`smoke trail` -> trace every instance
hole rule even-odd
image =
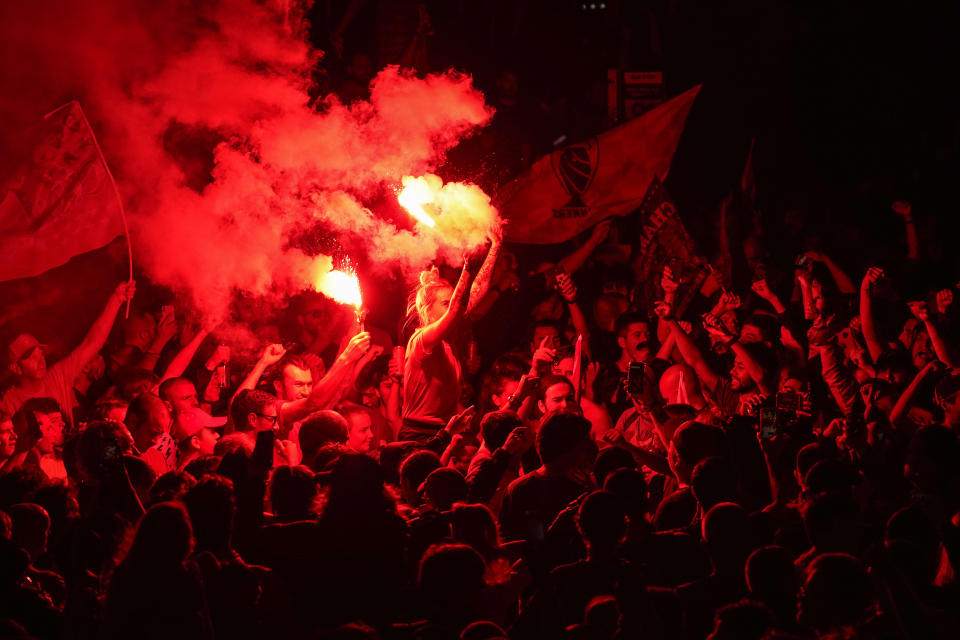
[[[314,227],[340,236],[345,246],[364,246],[375,268],[384,271],[419,269],[439,256],[457,260],[462,246],[483,241],[479,220],[496,221],[496,214],[471,187],[443,187],[451,193],[459,191],[487,207],[464,228],[449,225],[444,234],[401,230],[363,205],[408,176],[434,170],[450,147],[493,115],[468,77],[452,73],[416,78],[389,67],[374,78],[369,101],[344,106],[331,96],[315,106],[309,103],[310,76],[321,54],[308,46],[302,5],[278,0],[227,0],[162,2],[102,0],[83,7],[72,1],[41,0],[4,7],[0,16],[0,52],[6,62],[0,72],[0,85],[11,98],[0,107],[4,122],[20,125],[71,98],[79,99],[92,120],[129,205],[136,258],[154,280],[186,293],[204,314],[222,315],[235,289],[254,294],[301,289],[310,282],[313,258],[295,239]]]

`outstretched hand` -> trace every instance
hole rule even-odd
[[[448,422],[445,428],[451,435],[455,435],[461,433],[471,422],[476,412],[474,406],[472,405],[461,412],[453,416]]]
[[[578,290],[576,285],[572,280],[569,275],[561,271],[556,277],[557,286],[557,290],[561,296],[567,303],[571,303],[575,302]]]
[[[679,282],[669,265],[665,265],[663,269],[660,285],[665,295],[673,294],[679,289]]]
[[[863,291],[868,291],[884,278],[884,274],[883,270],[877,267],[869,267],[862,282],[861,289]]]
[[[670,320],[673,316],[673,308],[670,303],[663,301],[654,302],[654,313],[662,320]]]
[[[371,343],[371,336],[369,332],[364,331],[357,334],[350,339],[342,354],[345,359],[350,362],[354,362],[360,359],[370,349]]]
[[[757,295],[764,299],[768,299],[774,295],[766,279],[761,279],[752,283],[751,288]]]
[[[136,288],[136,280],[128,280],[130,281],[125,281],[118,284],[112,294],[120,304],[130,301],[134,296]]]
[[[265,347],[261,353],[260,360],[264,365],[269,366],[275,364],[282,359],[286,352],[285,347],[281,344],[270,344]]]
[[[534,364],[539,363],[548,363],[552,364],[556,357],[556,349],[547,346],[552,343],[553,338],[550,336],[545,336],[536,351],[534,352],[533,359]]]
[[[948,288],[940,291],[936,294],[936,300],[937,310],[940,315],[945,315],[954,301],[954,295],[953,290]]]
[[[899,200],[892,203],[891,206],[892,211],[905,220],[912,218],[912,209],[911,204],[907,201]]]

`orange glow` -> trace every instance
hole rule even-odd
[[[423,205],[432,203],[434,199],[434,193],[427,181],[422,178],[403,177],[403,188],[398,195],[398,202],[415,218],[422,223],[430,227],[435,227],[435,220],[424,210]]]
[[[359,309],[362,305],[362,296],[358,279],[356,274],[337,270],[327,272],[319,277],[316,282],[316,289],[328,297],[340,303],[351,305]]]

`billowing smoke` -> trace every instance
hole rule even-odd
[[[188,294],[204,314],[218,316],[226,310],[235,289],[256,295],[304,288],[316,272],[314,250],[297,240],[312,229],[336,238],[339,246],[363,247],[372,270],[410,272],[439,257],[456,261],[463,249],[479,243],[498,217],[481,191],[468,185],[444,185],[443,194],[450,201],[437,229],[402,230],[365,206],[399,187],[403,175],[422,175],[437,167],[446,151],[493,114],[468,78],[454,73],[417,78],[393,68],[384,69],[373,82],[369,101],[345,105],[330,97],[310,105],[310,79],[320,54],[307,46],[303,7],[290,0],[190,0],[169,1],[100,0],[89,3],[37,0],[4,4],[0,18],[3,93],[12,97],[0,107],[0,115],[15,128],[76,97],[88,114],[121,187],[129,211],[135,259],[155,281]],[[457,206],[471,211],[456,215]]]

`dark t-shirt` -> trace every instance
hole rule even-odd
[[[508,486],[504,495],[500,513],[500,522],[501,532],[505,540],[525,540],[539,542],[543,540],[546,531],[556,517],[569,503],[588,490],[564,476],[546,476],[540,469],[524,475],[513,482]]]
[[[460,391],[461,368],[451,346],[445,341],[441,341],[429,352],[424,349],[421,329],[411,336],[407,346],[403,385],[403,419],[442,428],[455,413]]]

